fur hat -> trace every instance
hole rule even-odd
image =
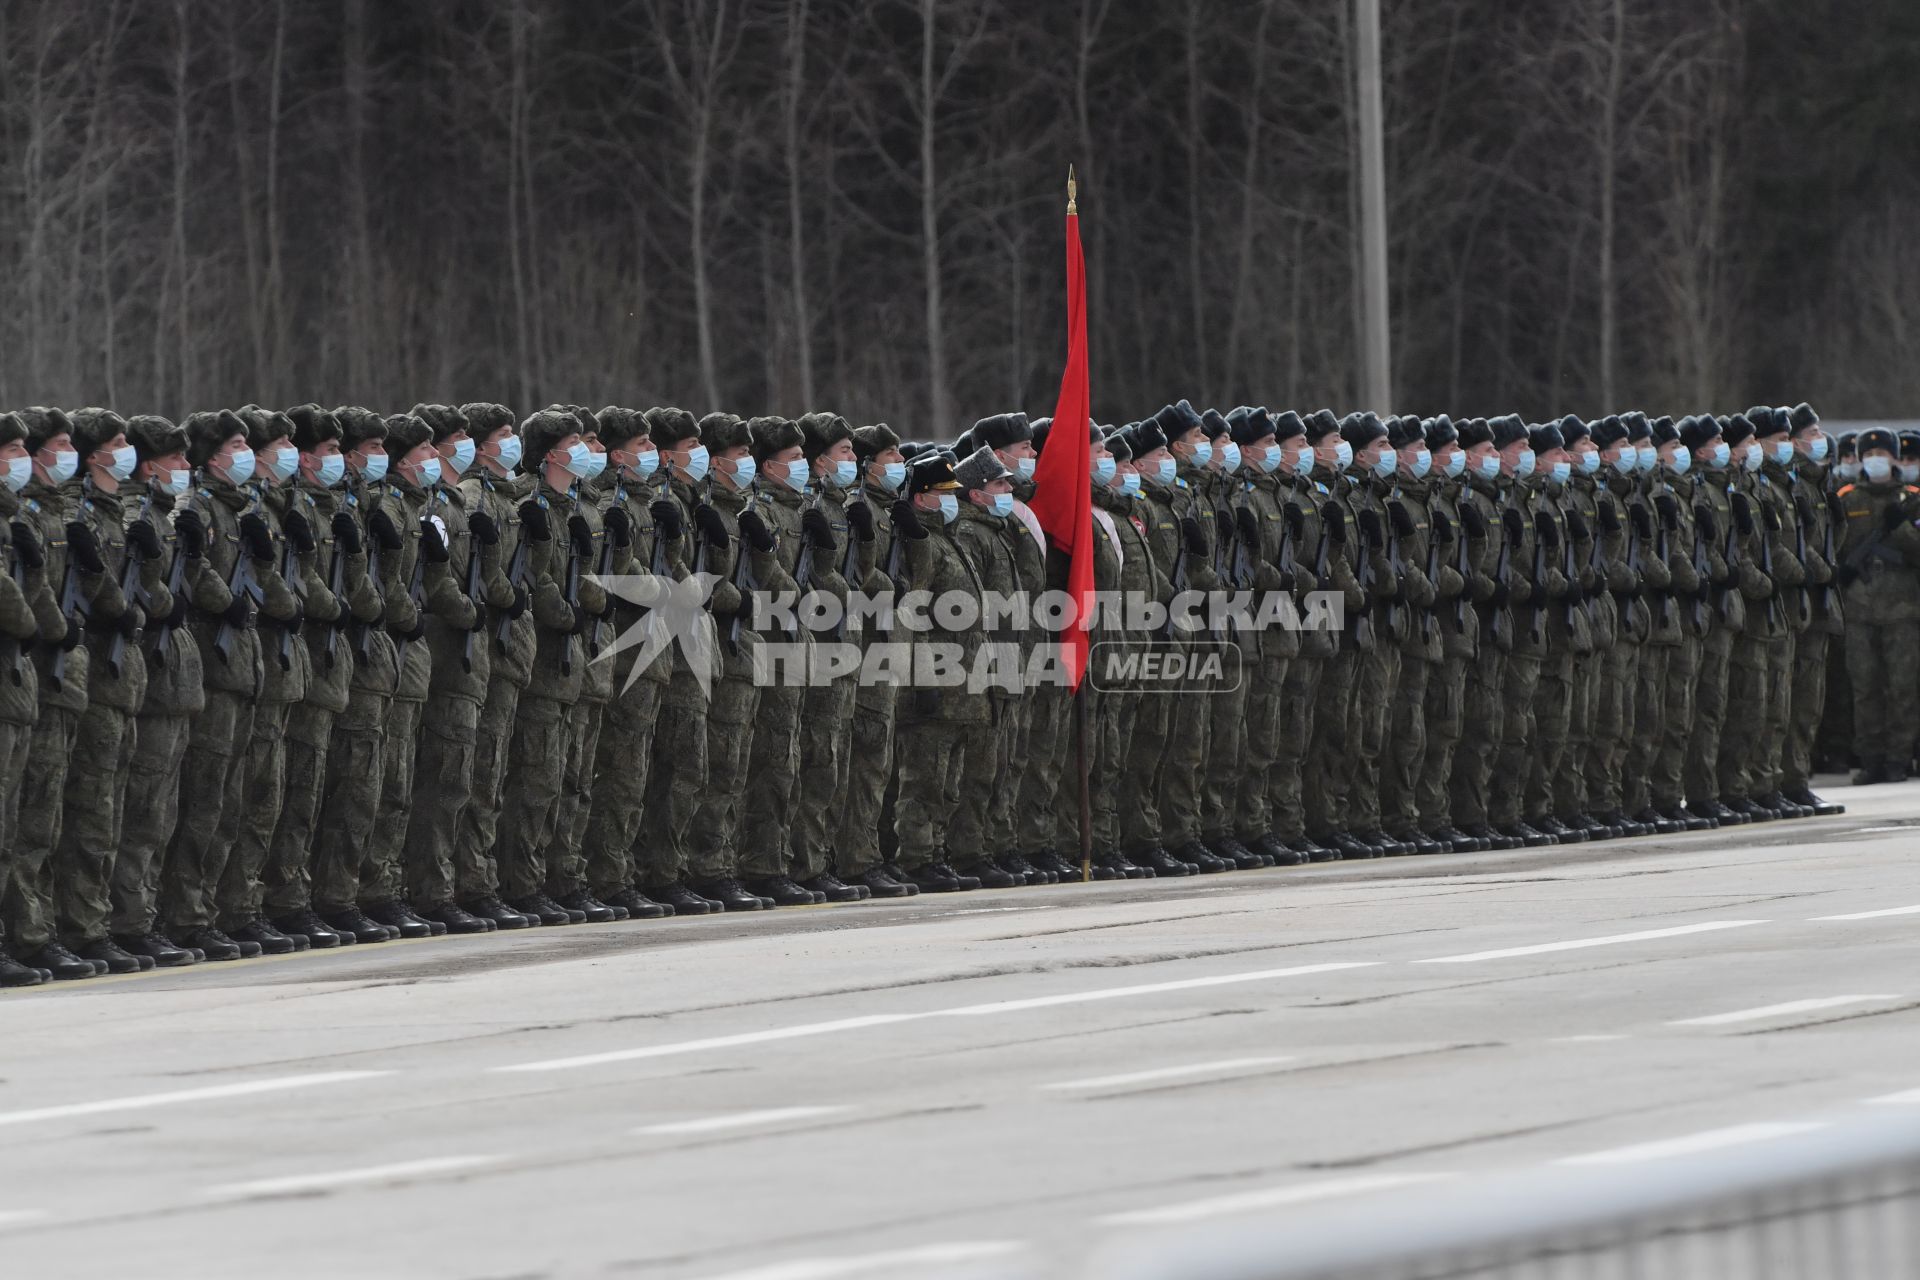
[[[1899,442],[1892,431],[1886,428],[1875,427],[1863,430],[1858,433],[1858,453],[1863,457],[1869,452],[1880,450],[1898,455],[1900,451]]]
[[[301,451],[310,452],[325,441],[338,440],[342,434],[342,428],[335,415],[312,403],[287,410],[286,415],[293,423],[292,440]]]
[[[386,442],[387,451],[396,464],[410,452],[421,445],[431,444],[433,440],[432,429],[426,421],[411,413],[389,415],[386,420],[387,431]]]
[[[663,450],[677,448],[684,442],[701,436],[701,425],[689,411],[675,407],[654,407],[644,411],[643,415],[650,429],[649,433],[655,446]]]
[[[127,420],[126,431],[129,442],[135,447],[137,460],[144,462],[186,452],[188,445],[187,433],[184,428],[159,415],[137,415]]]
[[[1137,460],[1156,450],[1169,447],[1169,439],[1156,416],[1133,425],[1127,429],[1132,457]]]
[[[1898,436],[1900,446],[1899,455],[1904,460],[1920,458],[1920,431],[1910,429],[1899,431]]]
[[[1350,415],[1340,423],[1340,436],[1357,451],[1386,436],[1386,428],[1377,415],[1369,411],[1359,411]]]
[[[1011,479],[1012,473],[1005,467],[992,447],[983,445],[962,460],[954,469],[954,478],[964,488],[970,490],[980,490],[996,480]]]
[[[547,456],[566,437],[579,434],[579,423],[568,411],[548,409],[531,414],[518,428],[527,470],[537,471],[545,465]]]
[[[1275,434],[1273,421],[1265,407],[1239,406],[1226,414],[1231,440],[1244,448],[1251,446]]]
[[[1110,430],[1105,437],[1104,442],[1108,450],[1117,461],[1130,461],[1133,455],[1128,433],[1125,428]]]
[[[1767,438],[1772,436],[1789,434],[1792,430],[1790,410],[1782,408],[1765,407],[1758,409],[1749,410],[1747,416],[1754,425],[1754,434],[1756,438]]]
[[[369,441],[385,441],[387,434],[386,420],[374,411],[360,406],[339,406],[331,412],[339,427],[340,446],[343,452],[350,452]]]
[[[234,436],[248,437],[248,426],[238,415],[228,409],[215,412],[197,412],[189,416],[183,425],[188,437],[187,455],[190,465],[203,468]]]
[[[977,447],[982,445],[996,449],[1004,449],[1033,438],[1033,427],[1025,413],[1012,412],[983,417],[971,427],[965,438]]]
[[[469,432],[478,443],[504,428],[514,428],[515,421],[512,411],[502,404],[490,402],[474,402],[460,406],[460,412],[467,418]]]
[[[18,441],[24,442],[26,438],[26,426],[15,413],[0,413],[0,446]]]
[[[1721,426],[1722,438],[1730,445],[1740,445],[1755,435],[1754,423],[1745,414],[1736,414],[1730,416]]]
[[[868,462],[886,450],[899,448],[901,444],[899,435],[887,424],[879,423],[860,427],[850,432],[856,456],[862,463]]]
[[[784,450],[805,444],[803,434],[797,423],[775,415],[764,415],[753,418],[745,424],[751,447],[751,452],[757,463],[761,463]],[[710,445],[714,452],[720,451]]]
[[[1425,434],[1418,418],[1411,415],[1389,417],[1386,424],[1386,436],[1390,447],[1397,451],[1401,449],[1425,443]]]
[[[60,434],[71,434],[73,425],[67,414],[60,408],[30,407],[15,411],[26,432],[26,442],[30,451],[38,451],[53,437]]]
[[[439,444],[455,433],[467,430],[469,425],[463,413],[457,407],[435,404],[419,404],[414,407],[410,414],[426,424],[430,430],[432,443]]]
[[[1490,439],[1497,449],[1504,449],[1516,442],[1523,442],[1529,439],[1528,429],[1524,421],[1518,415],[1508,414],[1488,421]]]
[[[649,434],[648,425],[643,415],[632,410],[616,406],[605,406],[594,414],[599,427],[597,434],[600,443],[610,450],[624,446],[635,439]]]
[[[1670,417],[1663,417],[1651,421],[1647,427],[1647,438],[1657,447],[1680,440],[1674,420]]]
[[[280,412],[253,407],[239,411],[238,415],[247,425],[248,446],[257,453],[282,439],[290,438],[293,432],[293,423],[287,415]]]
[[[803,456],[810,462],[824,454],[842,440],[851,441],[854,435],[850,424],[842,417],[834,413],[814,412],[802,416],[797,423],[802,439]]]
[[[1275,437],[1277,442],[1283,442],[1296,437],[1304,437],[1306,433],[1306,424],[1297,412],[1289,409],[1277,415],[1273,415],[1271,419]]]
[[[1427,420],[1422,425],[1422,435],[1429,449],[1434,451],[1458,443],[1460,439],[1459,431],[1447,415],[1443,414]]]
[[[1629,438],[1628,427],[1621,417],[1609,416],[1594,423],[1589,434],[1596,447],[1603,450]]]
[[[1230,425],[1225,417],[1216,410],[1211,408],[1202,413],[1201,422],[1206,438],[1210,441],[1217,441],[1223,436],[1230,436]]]
[[[1576,415],[1568,414],[1556,424],[1566,448],[1571,448],[1581,440],[1591,437],[1592,425],[1581,419]]]
[[[1843,458],[1857,457],[1858,449],[1858,439],[1856,435],[1850,434],[1839,438],[1836,447],[1836,455]]]
[[[109,409],[90,407],[74,411],[69,417],[71,423],[70,438],[83,467],[90,456],[109,441],[125,432],[127,422],[119,415]]]
[[[1329,408],[1312,412],[1305,420],[1306,429],[1305,434],[1309,443],[1316,446],[1327,437],[1340,432],[1340,421]]]
[[[1820,424],[1820,417],[1810,404],[1802,402],[1787,411],[1793,432],[1798,432]]]
[[[1682,419],[1677,428],[1677,438],[1689,451],[1696,451],[1721,435],[1720,424],[1710,415],[1694,415]]]
[[[1567,442],[1559,427],[1551,423],[1532,427],[1527,434],[1529,446],[1537,455],[1553,450],[1566,447]]]
[[[751,445],[752,441],[748,423],[737,416],[723,411],[714,411],[699,420],[698,428],[699,442],[714,456],[734,448]]]
[[[1201,416],[1185,398],[1175,403],[1164,407],[1149,420],[1156,423],[1169,442],[1173,441],[1190,432],[1193,428],[1203,426]]]
[[[1493,437],[1488,421],[1483,418],[1472,418],[1461,421],[1456,427],[1458,442],[1464,450],[1485,443],[1492,443]]]
[[[954,475],[954,464],[939,448],[929,446],[910,461],[907,488],[908,497],[925,492],[958,490],[960,486]]]
[[[1616,415],[1626,430],[1630,439],[1643,439],[1645,430],[1649,424],[1648,414],[1635,410]],[[1640,435],[1636,436],[1636,430],[1641,431]]]

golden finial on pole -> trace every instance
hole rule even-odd
[[[1077,215],[1076,197],[1077,193],[1077,184],[1075,180],[1073,167],[1070,163],[1069,170],[1069,176],[1067,184],[1068,196],[1067,213],[1071,216]]]

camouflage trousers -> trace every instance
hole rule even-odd
[[[472,781],[468,802],[461,814],[457,838],[457,864],[471,869],[479,891],[463,900],[497,895],[500,886],[498,861],[495,850],[506,770],[522,686],[507,679],[491,679],[476,723]]]
[[[415,766],[419,754],[420,728],[427,703],[395,697],[390,703],[382,741],[377,819],[371,831],[361,887],[361,902],[371,905],[402,900],[407,892],[406,837],[413,805]]]
[[[1659,692],[1658,746],[1649,781],[1652,805],[1664,812],[1679,808],[1689,799],[1688,767],[1698,700],[1699,674],[1703,645],[1700,638],[1686,634],[1678,645],[1663,646],[1665,659],[1660,662],[1662,680]]]
[[[751,750],[740,780],[739,865],[742,877],[757,878],[788,874],[791,861],[790,807],[799,767],[799,719],[805,690],[799,687],[773,683],[759,689],[757,709],[751,719]]]
[[[460,830],[472,792],[481,705],[468,698],[434,696],[424,705],[412,778],[413,789],[403,853],[406,899],[419,907],[438,907],[457,900],[473,900],[491,893],[489,868],[473,865]]]
[[[1059,686],[1043,686],[1029,692],[1025,752],[1015,759],[1026,767],[1019,781],[1018,800],[1009,813],[1014,822],[1013,848],[1028,856],[1050,848],[1057,850],[1056,815],[1068,782],[1074,785],[1072,772],[1074,759],[1074,695]],[[1094,697],[1090,688],[1082,696]],[[1070,804],[1077,811],[1077,797]]]
[[[1920,716],[1920,665],[1913,658],[1920,645],[1920,623],[1867,623],[1849,618],[1845,633],[1846,670],[1853,706],[1853,750],[1859,764],[1907,764],[1913,745],[1913,727]]]
[[[263,701],[257,704],[242,766],[244,774],[238,837],[224,869],[220,883],[217,922],[223,930],[233,930],[261,917],[264,899],[264,873],[275,827],[281,811],[285,785],[285,731],[292,703]]]
[[[1421,829],[1419,787],[1429,746],[1426,715],[1429,689],[1437,664],[1421,656],[1402,653],[1389,709],[1389,729],[1381,770],[1380,807],[1383,830],[1394,836],[1409,836]]]
[[[1354,724],[1354,758],[1359,770],[1349,794],[1351,820],[1355,830],[1378,831],[1382,826],[1383,773],[1386,766],[1388,736],[1402,668],[1402,652],[1394,645],[1383,643],[1360,656],[1356,685],[1349,705]]]
[[[251,742],[256,703],[249,697],[225,690],[206,689],[206,705],[194,718],[188,746],[191,767],[182,769],[179,817],[162,876],[161,914],[169,934],[214,926],[219,903],[219,893],[229,856],[238,841],[243,815],[246,771],[239,753]]]
[[[56,937],[52,858],[61,838],[64,790],[72,751],[79,727],[79,715],[71,710],[43,707],[31,734],[20,790],[14,856],[3,908],[15,947],[23,954],[37,951]]]
[[[1504,685],[1508,655],[1485,642],[1477,660],[1467,669],[1462,690],[1462,729],[1455,752],[1449,790],[1451,817],[1456,826],[1469,829],[1492,823],[1491,785],[1502,732],[1505,726]]]
[[[16,842],[25,772],[33,737],[33,726],[0,721],[0,947],[5,944],[13,890],[12,881],[16,863]]]
[[[1542,679],[1543,659],[1538,655],[1509,653],[1500,667],[1502,686],[1493,692],[1502,716],[1498,746],[1494,753],[1488,794],[1489,818],[1496,826],[1509,827],[1521,821],[1527,796],[1526,783],[1537,749],[1535,730],[1538,687]]]
[[[1425,747],[1414,795],[1418,829],[1428,833],[1457,824],[1453,808],[1452,780],[1455,772],[1456,756],[1466,723],[1466,694],[1471,672],[1478,660],[1462,657],[1433,664],[1428,672],[1424,706]]]
[[[1663,703],[1670,657],[1678,646],[1648,643],[1638,647],[1634,663],[1633,705],[1621,765],[1623,807],[1630,816],[1656,805],[1653,782],[1669,710]]]
[[[568,718],[574,704],[546,697],[530,686],[519,699],[505,773],[496,849],[501,891],[511,901],[553,890],[546,854],[555,841],[569,738]]]
[[[954,818],[960,802],[962,777],[977,762],[992,758],[996,725],[984,715],[974,721],[913,720],[900,723],[897,733],[898,785],[895,812],[898,866],[911,873],[956,856],[975,857],[977,852],[952,840]]]
[[[987,807],[983,847],[990,857],[1017,851],[1020,820],[1020,797],[1028,784],[1027,779],[1040,772],[1032,755],[1032,726],[1035,691],[1027,690],[1008,698],[995,755],[994,796],[998,802]]]
[[[273,834],[264,872],[264,912],[271,920],[311,907],[313,899],[313,869],[317,854],[317,832],[326,778],[326,765],[336,712],[311,702],[302,702],[291,708],[284,736],[285,780],[283,805]]]
[[[1233,808],[1238,826],[1230,833],[1244,840],[1255,839],[1275,831],[1274,799],[1274,774],[1283,753],[1282,735],[1297,730],[1284,722],[1286,683],[1291,660],[1285,657],[1264,656],[1249,664],[1244,671],[1246,686],[1241,747],[1235,754],[1216,754],[1215,767],[1225,775],[1225,784],[1234,786],[1236,793]]]
[[[92,703],[80,716],[64,789],[64,811],[59,840],[51,865],[53,896],[60,940],[70,947],[106,938],[111,910],[111,887],[123,829],[125,795],[137,742],[136,718],[124,710]]]
[[[1794,721],[1793,698],[1798,646],[1804,637],[1788,631],[1768,642],[1766,650],[1766,668],[1764,680],[1768,690],[1768,702],[1758,767],[1749,780],[1751,794],[1762,795],[1780,791],[1785,785],[1785,761]]]
[[[1128,855],[1145,853],[1164,844],[1165,834],[1156,783],[1163,759],[1174,698],[1164,693],[1129,690],[1117,695],[1133,703],[1133,732],[1125,747],[1125,777],[1120,789],[1120,827]]]
[[[756,714],[763,691],[753,683],[750,661],[738,654],[728,656],[725,674],[714,683],[707,713],[706,778],[689,831],[688,879],[695,883],[745,874],[778,874],[785,871],[783,858],[774,872],[750,871],[741,856],[741,840],[750,775],[749,760],[757,731]]]
[[[593,802],[593,774],[606,703],[597,699],[583,698],[567,712],[565,757],[555,814],[553,842],[547,851],[549,893],[556,896],[586,888],[590,878],[584,844]],[[618,859],[612,867],[599,869],[605,877],[625,874],[625,859]]]
[[[385,694],[356,687],[350,688],[347,709],[336,717],[328,738],[325,774],[320,809],[325,821],[317,821],[311,861],[311,897],[316,911],[333,912],[355,905],[362,897],[363,884],[372,887],[375,869],[370,859],[374,826],[378,817],[382,785],[385,731],[391,699]]]
[[[601,898],[638,884],[636,858],[661,706],[668,687],[665,682],[643,677],[616,693],[603,712],[594,764],[593,801],[583,845],[589,890]]]
[[[1558,787],[1570,759],[1570,727],[1573,716],[1578,664],[1588,656],[1565,650],[1553,650],[1541,661],[1533,699],[1533,746],[1527,765],[1522,817],[1532,819],[1560,813]]]
[[[1167,693],[1146,694],[1172,703],[1155,783],[1162,843],[1171,850],[1201,838],[1202,802],[1213,716],[1212,696],[1178,695]],[[1189,652],[1198,651],[1199,645],[1188,644]]]
[[[1094,852],[1121,850],[1129,833],[1124,826],[1124,810],[1118,790],[1124,781],[1140,699],[1123,692],[1095,692],[1089,689],[1081,695],[1092,699],[1087,713],[1090,825]],[[1076,795],[1071,816],[1063,806],[1052,846],[1058,855],[1077,865],[1081,855]],[[1075,766],[1074,748],[1068,747],[1069,770]],[[1077,773],[1065,774],[1071,786],[1078,787]]]
[[[1721,743],[1729,706],[1730,669],[1734,635],[1716,626],[1701,642],[1690,742],[1686,754],[1686,789],[1689,805],[1698,806],[1717,801],[1721,793],[1719,766]]]
[[[184,715],[142,715],[136,721],[137,750],[132,757],[125,796],[119,855],[114,864],[109,933],[139,937],[157,928],[165,850],[179,816],[180,782],[193,719]]]
[[[806,881],[838,867],[844,875],[855,874],[841,863],[849,803],[848,787],[855,702],[859,687],[853,678],[841,678],[805,689],[797,733],[797,769],[790,807],[791,876]]]
[[[1199,825],[1202,839],[1224,839],[1242,834],[1259,835],[1265,828],[1248,826],[1248,815],[1240,800],[1244,778],[1250,692],[1248,686],[1249,669],[1242,664],[1236,688],[1211,691],[1203,700],[1208,717],[1207,743],[1203,759]]]
[[[1830,654],[1829,633],[1811,629],[1797,636],[1792,669],[1789,722],[1780,776],[1783,789],[1794,790],[1811,785],[1815,746],[1825,710],[1827,669]]]
[[[1768,651],[1779,641],[1758,635],[1744,635],[1737,640],[1729,657],[1725,720],[1720,738],[1717,768],[1720,795],[1730,800],[1749,798],[1770,788],[1761,783],[1770,776],[1766,760],[1768,745],[1765,738],[1773,718],[1772,703],[1786,691],[1769,683],[1773,665]]]
[[[1587,699],[1590,724],[1582,763],[1576,762],[1575,770],[1581,774],[1582,793],[1578,811],[1592,813],[1610,813],[1625,807],[1625,759],[1630,743],[1635,714],[1640,644],[1622,638],[1595,656],[1599,659],[1590,678]]]
[[[881,828],[888,785],[894,773],[895,689],[879,690],[863,690],[857,700],[850,728],[845,825],[839,834],[838,873],[843,877],[858,877],[882,864]]]
[[[1308,754],[1315,741],[1321,679],[1330,661],[1321,657],[1302,655],[1289,661],[1283,683],[1277,745],[1268,792],[1274,834],[1284,841],[1304,838],[1308,824],[1306,790],[1310,782],[1318,783],[1318,772]]]
[[[1569,714],[1561,765],[1550,780],[1552,791],[1552,813],[1569,816],[1584,813],[1589,803],[1589,788],[1596,779],[1588,770],[1594,740],[1598,677],[1603,671],[1608,651],[1597,648],[1590,652],[1576,655],[1569,671]]]
[[[1008,754],[1012,746],[1017,695],[988,694],[989,719],[986,731],[967,742],[969,750],[956,783],[957,795],[948,829],[943,860],[963,871],[988,861],[1005,851],[994,844],[992,813],[1006,807]]]
[[[1322,663],[1313,712],[1312,738],[1304,788],[1307,832],[1317,839],[1351,827],[1355,818],[1347,803],[1355,782],[1358,737],[1352,715],[1354,690],[1363,655],[1344,639],[1342,651]]]
[[[637,880],[642,890],[663,889],[696,877],[691,872],[692,829],[707,787],[709,760],[709,700],[690,671],[675,669],[662,695],[635,855]],[[731,874],[731,866],[708,864],[698,878],[709,879]]]

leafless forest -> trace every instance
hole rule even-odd
[[[1334,0],[0,0],[0,404],[99,404],[177,414],[215,404],[499,398],[526,409],[554,399],[798,413],[814,405],[928,434],[1001,408],[1050,406],[1062,354],[1061,217],[1067,163],[1081,175],[1096,415],[1115,419],[1184,394],[1198,402],[1349,406],[1354,398],[1356,261],[1349,5]],[[1912,412],[1920,382],[1920,4],[1887,0],[1386,0],[1388,166],[1398,407],[1540,414],[1632,405],[1670,409],[1808,396],[1832,416]]]

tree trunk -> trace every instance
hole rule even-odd
[[[804,82],[809,0],[793,0],[789,10],[788,51],[788,89],[785,106],[786,148],[789,207],[789,272],[801,404],[810,409],[816,404],[810,318],[807,299],[805,222],[801,194],[802,151],[800,126],[802,89]]]
[[[921,0],[923,30],[920,85],[920,204],[929,388],[929,428],[935,439],[946,439],[952,424],[946,347],[942,319],[942,278],[935,159],[936,86],[935,82],[936,0]]]
[[[1617,407],[1616,390],[1617,337],[1615,260],[1617,159],[1616,136],[1625,35],[1624,0],[1611,0],[1611,33],[1607,54],[1607,74],[1601,106],[1600,139],[1598,280],[1600,340],[1599,345],[1599,404],[1610,413]]]

